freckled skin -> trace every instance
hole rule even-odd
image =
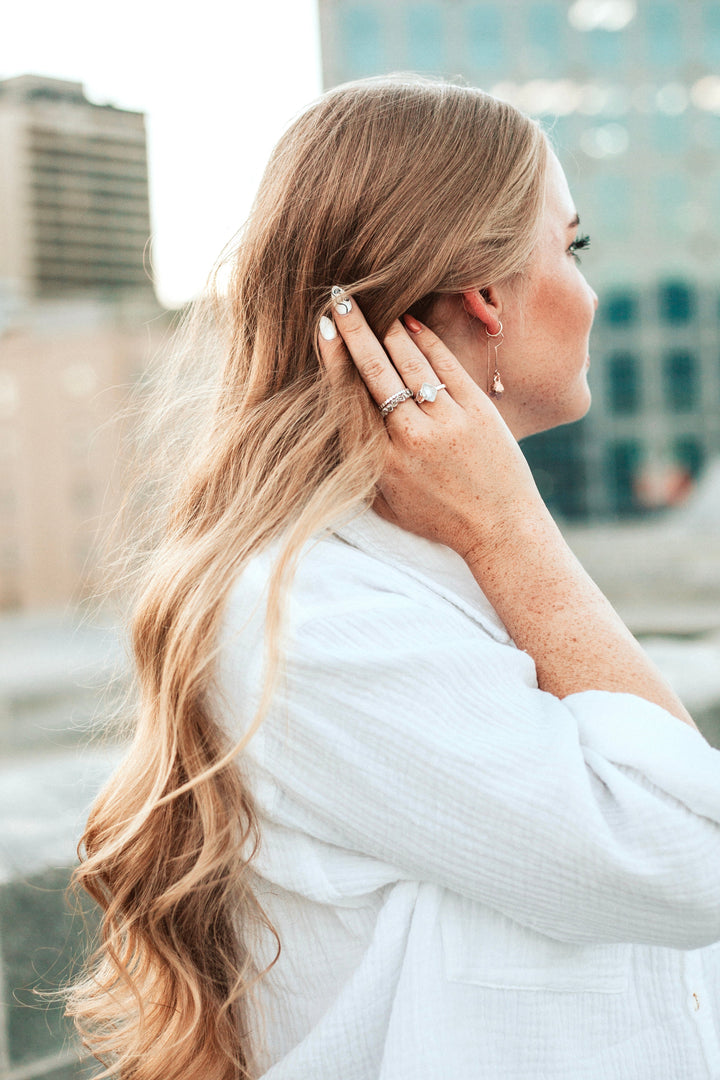
[[[498,352],[498,365],[505,391],[494,403],[517,439],[582,418],[590,407],[591,396],[587,381],[587,362],[590,332],[598,300],[568,248],[577,233],[577,226],[570,226],[577,213],[562,167],[554,154],[549,154],[545,209],[539,244],[520,280],[493,287],[487,292],[492,307],[503,324],[503,342]],[[487,390],[487,334],[481,311],[469,315],[459,296],[440,297],[427,320],[481,388]],[[491,343],[491,366],[495,354]]]

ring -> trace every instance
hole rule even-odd
[[[379,407],[382,418],[386,416],[391,412],[401,403],[413,397],[412,391],[406,387],[396,393],[387,399]]]
[[[415,399],[417,403],[430,402],[434,402],[437,396],[437,392],[442,389],[446,389],[445,384],[441,384],[433,385],[426,382],[421,385],[419,390],[415,395]]]

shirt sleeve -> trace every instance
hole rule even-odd
[[[401,877],[433,882],[493,908],[534,930],[571,943],[634,942],[695,949],[720,939],[720,754],[697,732],[658,706],[631,694],[587,690],[561,700],[538,689],[533,660],[524,652],[495,640],[447,601],[417,587],[393,590],[372,580],[345,582],[326,567],[322,582],[306,564],[294,589],[285,663],[272,709],[262,724],[262,767],[277,787],[280,823],[337,846],[394,865]],[[235,671],[226,700],[238,718],[256,692],[245,681],[261,669],[247,638],[252,626],[245,620],[223,662]]]

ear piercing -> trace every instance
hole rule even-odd
[[[497,365],[497,356],[498,350],[503,342],[503,329],[502,324],[498,319],[499,327],[497,333],[491,334],[486,329],[487,339],[487,380],[488,394],[492,397],[497,398],[501,397],[504,391],[504,387],[501,381]],[[491,378],[491,356],[490,351],[491,343],[491,339],[499,339],[498,341],[493,340],[492,343],[494,350],[494,370]]]

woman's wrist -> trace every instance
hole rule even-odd
[[[561,698],[584,690],[595,689],[634,694],[659,705],[690,726],[696,727],[687,711],[601,591],[575,557],[543,503],[543,513],[536,508],[511,508],[505,520],[497,521],[491,535],[484,529],[484,540],[470,552],[466,561],[483,591],[502,620],[517,646],[530,654],[535,661],[539,688]]]
[[[564,539],[536,487],[519,495],[499,497],[496,502],[485,501],[465,524],[456,550],[460,553],[477,579],[487,575],[505,564],[510,570],[518,559],[530,546],[551,543],[566,547]]]

